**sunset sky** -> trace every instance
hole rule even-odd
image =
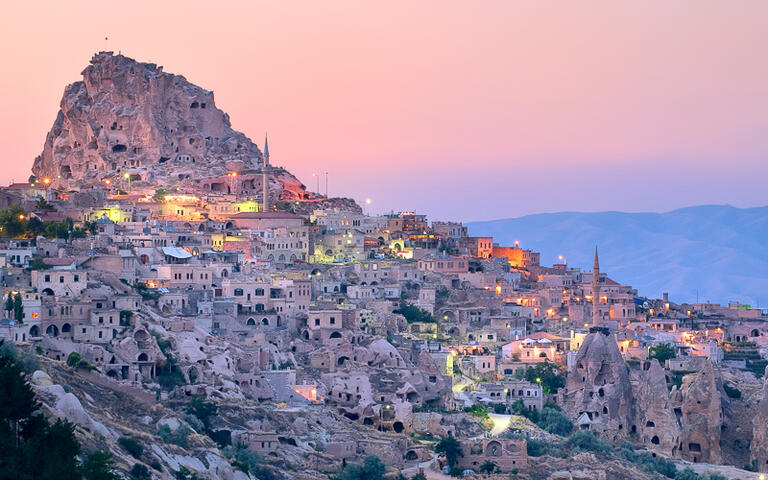
[[[107,2],[93,2],[9,2],[0,18],[0,162],[0,182],[25,181],[55,117],[65,85],[77,80],[94,52],[107,48],[140,60],[154,62],[215,93],[217,106],[230,114],[233,126],[261,145],[268,130],[272,162],[288,168],[314,190],[313,172],[329,172],[330,195],[372,199],[371,212],[408,209],[426,213],[435,219],[480,220],[559,210],[662,211],[694,204],[729,203],[738,206],[765,205],[768,169],[768,1],[720,1],[445,1]]]

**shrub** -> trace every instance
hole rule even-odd
[[[673,347],[667,343],[661,343],[656,345],[649,348],[649,353],[648,358],[651,359],[656,358],[659,362],[662,367],[665,365],[666,360],[675,358],[676,356],[675,352]]]
[[[507,408],[505,404],[499,403],[494,403],[492,406],[495,414],[505,414],[507,410]]]
[[[66,362],[67,365],[73,368],[76,368],[78,364],[82,359],[81,355],[79,353],[75,352],[71,352],[67,357]]]
[[[185,448],[188,446],[188,439],[189,435],[192,431],[188,425],[184,424],[174,431],[171,430],[169,426],[164,424],[158,428],[158,434],[165,443],[170,443]]]
[[[364,460],[362,464],[348,464],[342,471],[339,480],[381,480],[386,471],[386,467],[382,461],[376,455],[368,455]]]
[[[684,469],[677,472],[674,477],[675,480],[699,480],[699,475],[693,470],[689,466]]]
[[[726,394],[729,398],[737,399],[741,398],[742,394],[740,390],[738,388],[734,387],[727,383],[723,383],[723,387]]]
[[[210,432],[209,435],[210,438],[215,441],[220,448],[231,445],[231,431],[221,429],[223,430],[218,430]]]
[[[586,451],[598,453],[606,453],[612,451],[612,446],[608,443],[598,439],[591,431],[582,431],[574,432],[566,441],[566,446],[573,450],[582,451]]]
[[[132,437],[122,437],[118,439],[118,444],[127,452],[136,459],[140,458],[143,452],[143,445],[136,439]]]
[[[571,433],[573,429],[573,423],[569,420],[567,416],[560,411],[547,406],[548,407],[543,408],[537,425],[550,433],[565,436]]]
[[[549,451],[547,443],[537,439],[532,438],[528,438],[526,443],[527,451],[527,455],[533,457],[537,457],[542,456],[548,454]]]
[[[170,390],[177,386],[187,384],[184,376],[180,370],[176,365],[176,360],[170,356],[166,361],[164,366],[160,370],[157,377],[158,382],[163,389]]]
[[[151,480],[151,474],[148,468],[141,464],[137,463],[133,465],[133,466],[129,472],[129,474],[132,480]]]
[[[473,405],[464,409],[464,412],[468,413],[478,418],[484,419],[488,417],[488,409],[480,404],[473,404]]]
[[[117,473],[113,463],[112,456],[110,452],[102,450],[96,450],[87,454],[81,466],[81,473],[86,480],[121,480],[122,477]]]

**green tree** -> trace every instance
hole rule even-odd
[[[131,480],[151,480],[151,474],[148,468],[144,465],[137,463],[132,466],[132,467],[129,473]]]
[[[35,206],[35,210],[37,211],[48,212],[52,212],[56,210],[54,206],[50,204],[47,200],[43,198],[39,198],[36,203]]]
[[[663,367],[665,364],[666,360],[675,358],[676,356],[675,351],[673,347],[667,343],[660,343],[649,348],[649,359],[656,358]]]
[[[54,424],[50,424],[45,416],[34,412],[40,407],[20,367],[11,356],[3,355],[0,359],[0,479],[45,480],[82,480],[77,468],[76,457],[81,449],[74,435],[74,426],[67,421],[57,420]]]
[[[118,444],[126,451],[135,458],[138,459],[140,458],[143,452],[143,446],[136,438],[132,437],[122,437],[118,439]]]
[[[434,447],[435,452],[444,454],[449,467],[452,471],[459,457],[463,457],[463,454],[460,443],[450,434],[447,436],[442,438]]]
[[[382,461],[376,455],[368,455],[364,460],[362,464],[348,464],[342,471],[339,480],[381,480],[386,471],[386,467]]]
[[[555,393],[565,385],[565,375],[557,365],[549,362],[542,362],[532,367],[527,369],[525,373],[525,379],[530,382],[540,384],[545,394]]]
[[[21,294],[17,293],[14,297],[13,305],[14,317],[15,320],[20,323],[23,323],[24,313],[23,302]]]
[[[421,308],[411,305],[404,301],[401,301],[400,308],[394,312],[403,315],[406,319],[408,323],[420,322],[435,323],[436,321],[432,315],[427,311]]]
[[[121,480],[121,476],[117,472],[113,462],[111,453],[103,450],[97,450],[88,453],[81,467],[81,473],[86,480]]]
[[[494,472],[496,470],[497,466],[495,463],[489,460],[487,460],[480,466],[479,470],[480,472],[489,474]]]
[[[7,317],[10,318],[11,314],[12,310],[13,312],[14,302],[13,295],[10,293],[6,296],[5,309],[8,313],[7,312]]]
[[[187,413],[191,414],[198,418],[202,423],[206,432],[209,432],[211,428],[211,417],[213,417],[217,414],[218,408],[216,404],[211,402],[207,402],[196,396],[189,404],[186,409]]]
[[[78,365],[82,359],[81,355],[77,352],[72,351],[67,357],[66,362],[66,364],[69,366],[73,368],[77,368]]]
[[[0,210],[0,228],[2,228],[2,234],[6,237],[20,237],[26,232],[27,226],[27,214],[21,206],[16,205],[6,209]]]

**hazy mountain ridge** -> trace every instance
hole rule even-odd
[[[663,213],[585,212],[565,212],[538,214],[515,218],[468,223],[470,235],[491,235],[499,244],[510,244],[518,239],[524,247],[542,252],[542,264],[552,264],[562,253],[571,266],[590,269],[595,245],[599,246],[601,266],[613,279],[638,287],[640,295],[656,297],[667,291],[675,301],[696,301],[697,289],[700,300],[709,299],[714,302],[740,301],[745,303],[765,305],[768,299],[768,207],[740,208],[727,205],[707,205],[679,209]]]

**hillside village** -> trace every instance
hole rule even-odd
[[[228,126],[228,117],[214,106],[212,94],[156,67],[103,51],[95,56],[82,81],[67,88],[60,113],[28,180],[0,190],[0,270],[4,303],[0,339],[37,360],[29,380],[50,414],[72,420],[84,445],[112,450],[118,467],[128,473],[136,463],[147,466],[152,478],[172,478],[182,470],[201,478],[326,478],[375,456],[393,477],[447,478],[450,473],[472,478],[657,478],[656,459],[666,459],[701,479],[710,468],[731,478],[758,478],[756,472],[768,472],[768,386],[763,380],[768,357],[768,312],[744,305],[684,304],[669,298],[651,299],[600,269],[599,249],[589,270],[566,264],[543,265],[535,245],[499,244],[491,237],[472,237],[461,223],[410,212],[368,215],[353,201],[312,192],[284,168],[272,165],[266,139],[261,149]],[[159,110],[138,101],[145,90],[165,102]],[[259,465],[242,469],[241,449],[257,455]],[[145,445],[138,457],[125,451],[126,437]],[[190,405],[206,406],[216,414],[191,416]]]

